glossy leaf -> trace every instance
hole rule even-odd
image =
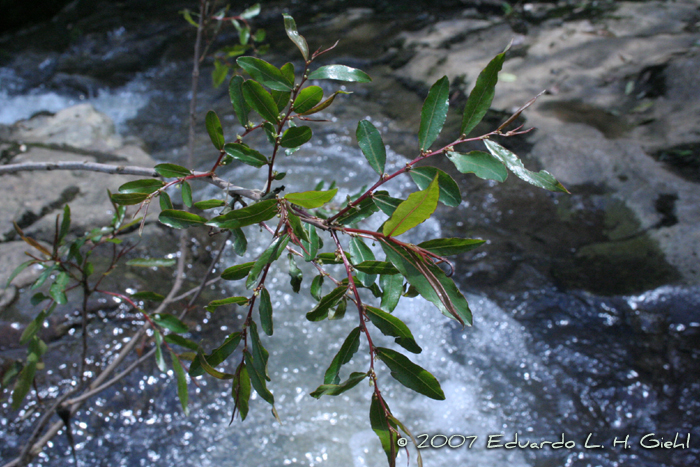
[[[169,195],[164,191],[161,191],[159,195],[159,202],[161,210],[171,210],[173,209],[173,205]]]
[[[261,167],[268,164],[268,160],[264,155],[257,151],[250,148],[243,144],[237,143],[229,143],[224,146],[225,153],[239,161],[257,168]]]
[[[363,120],[358,123],[356,133],[356,137],[362,152],[372,168],[381,176],[384,172],[386,157],[386,150],[383,141],[379,132],[373,124],[367,120]]]
[[[57,276],[49,290],[49,294],[58,305],[65,305],[68,301],[65,292],[66,288],[70,281],[70,277],[67,272],[61,271]]]
[[[201,350],[200,346],[196,343],[177,334],[169,334],[164,337],[164,341],[170,344],[175,344],[194,351],[197,352]]]
[[[188,327],[174,315],[166,313],[160,313],[152,315],[153,321],[158,325],[178,334],[185,333],[189,331]]]
[[[323,89],[318,86],[309,86],[300,91],[293,104],[293,109],[296,113],[301,114],[310,110],[320,103],[323,97]]]
[[[382,193],[376,193],[372,195],[373,201],[378,208],[387,215],[392,216],[396,209],[404,200],[403,200],[389,196],[386,192]]]
[[[162,337],[161,332],[154,328],[154,336],[156,345],[155,348],[155,358],[158,369],[162,372],[167,372],[167,366],[161,349],[162,343]]]
[[[397,306],[403,292],[403,283],[404,279],[402,275],[398,274],[394,275],[382,275],[380,278],[380,285],[382,289],[381,303],[379,307],[391,313]]]
[[[409,173],[412,179],[420,189],[426,189],[435,178],[438,177],[439,193],[439,201],[448,206],[455,207],[459,206],[462,200],[459,187],[452,177],[443,171],[433,167],[424,166],[413,168]]]
[[[121,205],[132,205],[139,204],[147,199],[149,195],[145,193],[130,193],[126,194],[116,193],[110,196],[110,199],[115,203]]]
[[[180,401],[183,411],[186,416],[189,414],[188,401],[188,389],[186,376],[183,368],[178,359],[177,355],[171,351],[170,354],[174,372],[176,376],[178,397]]]
[[[466,135],[470,133],[481,121],[490,107],[495,94],[495,88],[498,78],[498,73],[501,69],[505,58],[505,51],[494,58],[479,75],[475,85],[469,96],[464,110],[460,133]]]
[[[33,260],[29,260],[27,261],[22,263],[15,268],[10,275],[5,285],[6,289],[16,277],[29,266],[36,262]]]
[[[287,14],[283,14],[285,30],[288,36],[293,43],[297,46],[306,62],[309,58],[309,51],[307,43],[304,37],[299,34],[294,20],[291,16]]]
[[[302,272],[297,265],[291,252],[288,256],[289,266],[290,284],[292,288],[295,293],[299,293],[303,277]]]
[[[230,229],[232,236],[232,246],[233,250],[238,256],[242,256],[246,253],[247,249],[247,240],[244,233],[240,228]]]
[[[398,432],[394,423],[388,419],[380,401],[376,393],[373,393],[371,402],[369,415],[371,428],[379,438],[383,449],[387,456],[390,467],[395,467],[395,461],[398,449]],[[384,405],[388,408],[385,401]]]
[[[248,125],[248,116],[251,109],[249,105],[247,104],[243,95],[242,87],[244,80],[242,76],[236,75],[230,80],[229,87],[229,96],[236,116],[240,124],[245,127]]]
[[[222,364],[235,350],[238,346],[242,337],[240,332],[236,332],[231,334],[225,339],[223,343],[208,355],[206,357],[206,362],[211,366],[216,367]],[[204,370],[201,365],[200,361],[197,359],[191,364],[189,372],[190,376],[195,377],[204,374]]]
[[[133,181],[124,184],[119,187],[119,193],[125,194],[130,193],[144,193],[149,194],[155,192],[161,188],[166,184],[162,181],[157,179],[142,179]]]
[[[304,250],[303,251],[305,261],[309,261],[313,260],[316,256],[319,248],[320,242],[317,232],[314,226],[310,224],[307,224],[303,226],[308,235],[309,240],[308,242],[303,240],[301,242]]]
[[[283,74],[280,69],[261,59],[249,56],[244,57],[239,57],[236,61],[239,66],[249,73],[254,80],[267,87],[273,90],[280,91],[291,91],[295,83],[289,81]],[[250,102],[246,99],[251,107],[256,108]],[[245,82],[244,87],[245,90]]]
[[[216,113],[211,109],[206,115],[205,120],[205,124],[207,131],[214,146],[219,150],[223,148],[225,141],[223,133],[223,129],[220,122],[219,118]]]
[[[535,186],[551,191],[556,191],[569,193],[567,189],[560,183],[548,172],[544,170],[537,173],[527,170],[520,159],[513,153],[492,140],[483,140],[490,153],[502,163],[515,175],[525,181]]]
[[[434,143],[442,129],[445,122],[449,106],[449,81],[447,76],[442,76],[431,88],[424,102],[421,113],[421,120],[418,138],[421,152],[427,149]]]
[[[358,237],[352,237],[349,243],[349,251],[353,258],[353,265],[355,261],[359,263],[366,261],[374,261],[375,259],[374,255],[369,247]],[[368,287],[376,281],[376,274],[362,272],[358,268],[357,277],[362,284],[366,287]]]
[[[507,180],[508,173],[503,164],[489,154],[481,151],[472,151],[466,154],[449,151],[446,155],[454,164],[457,169],[462,173],[474,173],[477,177],[488,180],[494,180],[500,182]]]
[[[192,207],[192,191],[191,187],[188,182],[184,181],[182,184],[181,189],[181,194],[183,201],[184,205],[188,207]]]
[[[291,96],[291,92],[275,91],[271,91],[271,96],[272,96],[276,106],[279,113],[282,113],[286,107],[289,103]]]
[[[234,399],[235,407],[239,412],[241,416],[241,421],[246,419],[249,409],[249,401],[251,393],[251,386],[250,379],[246,365],[242,362],[237,370],[232,387],[232,396]]]
[[[175,259],[167,258],[135,258],[127,261],[126,265],[130,266],[139,267],[169,267],[175,265],[177,261]]]
[[[343,260],[340,256],[333,252],[322,253],[318,254],[316,259],[319,260],[325,264],[343,264]],[[345,254],[348,259],[352,257],[350,252],[346,251]]]
[[[22,403],[29,392],[32,386],[37,367],[38,357],[34,358],[28,358],[27,362],[17,378],[12,394],[12,404],[11,406],[13,410],[17,410],[21,407]]]
[[[50,314],[53,309],[48,310],[42,310],[27,326],[23,331],[20,337],[19,342],[21,345],[25,345],[33,339],[36,335],[43,327],[44,323],[46,319]]]
[[[285,194],[285,199],[292,203],[305,208],[317,208],[322,206],[333,199],[339,189],[335,188],[327,191],[311,191]]]
[[[352,359],[353,355],[358,351],[360,342],[360,327],[355,327],[346,338],[337,354],[334,357],[324,376],[324,384],[330,384],[334,385],[340,382],[339,372],[341,367]]]
[[[277,215],[277,202],[274,198],[253,204],[244,208],[231,211],[223,215],[215,217],[206,223],[207,225],[214,226],[223,229],[235,229],[259,223],[268,220]]]
[[[340,90],[335,92],[324,101],[316,105],[310,109],[303,112],[296,112],[300,115],[311,115],[315,113],[319,112],[329,107],[333,102],[335,98],[338,94],[350,94],[352,93]]]
[[[275,127],[272,123],[266,121],[266,122],[263,123],[263,129],[270,144],[274,145],[276,142],[277,135]]]
[[[257,368],[267,381],[270,381],[267,366],[268,365],[269,353],[263,346],[258,333],[256,323],[252,320],[249,326],[251,345],[252,343],[252,354],[254,358],[256,368]]]
[[[248,298],[240,296],[235,296],[233,297],[228,297],[228,298],[211,301],[205,308],[208,312],[215,312],[217,308],[227,305],[246,305],[248,302]]]
[[[193,376],[192,370],[194,369],[205,372],[211,376],[217,379],[224,380],[229,380],[234,378],[234,375],[223,372],[218,371],[207,359],[200,351],[196,356],[195,359],[190,367],[190,375]]]
[[[418,246],[427,250],[440,256],[447,256],[459,254],[472,250],[482,245],[486,241],[478,239],[445,238],[426,241],[418,244]]]
[[[260,14],[261,8],[259,3],[256,3],[250,7],[245,10],[239,15],[241,19],[249,20]]]
[[[389,262],[378,261],[372,260],[367,260],[360,263],[354,264],[354,268],[357,270],[367,274],[373,274],[390,275],[399,274],[399,271]]]
[[[225,280],[238,280],[246,277],[252,268],[255,263],[253,262],[242,263],[244,264],[235,265],[225,269],[221,274],[221,278]]]
[[[305,230],[299,217],[293,213],[288,209],[287,215],[288,221],[290,225],[295,236],[300,240],[302,240],[308,243],[310,241],[307,230]]]
[[[260,293],[259,297],[260,301],[259,305],[260,323],[262,328],[266,335],[270,336],[273,335],[273,321],[272,317],[273,313],[272,305],[269,293],[266,288],[263,287]]]
[[[410,194],[406,201],[402,202],[396,209],[389,220],[383,225],[383,233],[387,236],[398,236],[423,222],[429,218],[436,209],[439,196],[439,191],[438,178],[436,177],[426,189]]]
[[[277,260],[284,251],[289,240],[289,236],[283,235],[275,239],[274,239],[270,246],[264,251],[256,261],[251,270],[246,281],[246,286],[249,290],[254,287],[258,277],[264,267],[269,264]]]
[[[306,318],[310,321],[320,321],[326,318],[331,308],[337,305],[347,291],[347,286],[339,286],[322,298],[316,306],[316,307],[306,314]]]
[[[251,383],[256,392],[267,402],[272,405],[274,404],[274,397],[271,392],[267,389],[265,377],[254,365],[254,361],[250,353],[246,350],[244,354],[245,363],[249,373]]]
[[[180,229],[187,228],[194,225],[203,224],[207,222],[207,219],[198,215],[184,211],[178,210],[163,210],[159,215],[159,220],[160,222],[173,228]]]
[[[360,70],[343,65],[326,65],[328,66],[323,66],[312,72],[308,76],[308,80],[319,79],[325,79],[338,80],[348,82],[371,82],[370,76]]]
[[[260,84],[252,80],[247,80],[242,85],[242,92],[246,103],[266,120],[270,122],[279,123],[279,114],[276,103],[270,93],[265,90]]]
[[[63,212],[63,216],[60,228],[59,232],[58,241],[60,244],[68,233],[70,229],[71,219],[71,212],[70,208],[68,204],[65,204]]]
[[[287,148],[295,148],[300,146],[304,144],[309,141],[312,137],[312,131],[310,127],[306,126],[302,126],[300,127],[292,127],[287,129],[283,134],[280,141],[280,146]]]
[[[192,173],[189,169],[178,165],[167,163],[155,165],[154,169],[157,173],[163,177],[168,178],[180,178],[188,176]]]
[[[351,225],[366,219],[379,210],[371,197],[367,197],[346,214],[338,218],[337,222],[344,225]]]
[[[324,275],[317,275],[312,281],[310,288],[310,293],[315,300],[320,301],[322,297],[321,293],[322,291],[322,287],[324,280]]]
[[[384,335],[396,338],[395,342],[403,347],[407,350],[416,354],[422,351],[416,342],[409,328],[398,318],[380,309],[366,305],[365,312],[372,322]]]
[[[367,377],[367,373],[353,372],[345,382],[338,384],[325,384],[320,386],[309,395],[317,399],[324,395],[336,396],[341,394],[354,387]]]
[[[435,400],[444,400],[445,396],[436,378],[426,370],[410,361],[407,357],[393,350],[385,348],[377,347],[376,352],[377,357],[384,362],[391,371],[391,375],[398,381],[406,387]]]
[[[214,209],[212,208],[222,207],[226,205],[225,201],[218,199],[212,199],[208,200],[205,200],[194,203],[193,206],[198,209],[203,210]]]

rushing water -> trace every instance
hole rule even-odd
[[[697,379],[681,372],[697,369],[697,350],[700,292],[696,289],[666,287],[631,297],[598,297],[582,292],[563,293],[552,287],[518,293],[500,305],[482,295],[468,294],[476,322],[464,330],[422,299],[403,298],[395,314],[409,325],[424,351],[411,359],[436,374],[447,397],[441,403],[417,395],[391,379],[380,362],[380,385],[393,412],[416,434],[477,436],[460,447],[422,449],[425,466],[696,466],[700,455],[693,440],[700,440]],[[368,421],[370,389],[362,384],[343,396],[314,399],[307,395],[322,383],[322,375],[345,336],[358,324],[351,307],[342,321],[310,323],[302,316],[315,305],[305,289],[298,295],[291,291],[285,263],[274,268],[268,281],[275,311],[275,336],[262,340],[270,352],[271,387],[282,424],[275,422],[266,403],[254,395],[248,420],[228,425],[232,406],[229,386],[201,377],[197,387],[191,383],[191,412],[188,418],[180,413],[173,376],[150,371],[130,375],[123,388],[114,387],[95,399],[90,407],[76,417],[74,431],[81,465],[166,466],[379,466],[387,462]],[[340,189],[337,200],[354,193],[377,176],[364,162],[350,132],[367,103],[342,101],[326,116],[332,121],[315,128],[317,138],[296,154],[281,157],[279,170],[289,173],[283,182],[289,191],[304,190],[322,180],[336,179]],[[82,97],[112,117],[120,129],[134,131],[133,118],[143,121],[149,115],[170,115],[184,108],[179,90],[163,88],[173,69],[155,69],[118,88]],[[0,93],[0,122],[7,123],[43,110],[54,111],[81,100],[73,94],[37,89],[18,95],[9,87]],[[212,348],[222,336],[235,330],[243,312],[227,311],[208,316],[192,335]],[[107,355],[117,349],[123,337],[119,325],[106,318],[94,330]],[[671,441],[678,432],[682,441],[691,433],[691,449],[645,449],[639,445],[640,437],[652,433]],[[62,435],[36,460],[35,465],[65,466],[71,451]],[[568,441],[561,449],[487,447],[489,435],[500,435],[501,444],[517,439],[521,442]],[[427,221],[408,235],[411,242],[440,236],[445,222],[457,222],[461,211],[453,218]],[[21,443],[19,426],[3,417],[0,429],[6,446],[0,452],[7,454]],[[227,169],[229,178],[255,187],[263,184],[258,170],[245,166]],[[247,257],[240,260],[227,251],[223,264],[251,260],[269,241],[268,234],[252,235]],[[365,344],[342,372],[363,371],[369,366]],[[664,353],[658,372],[639,364],[639,352]],[[203,106],[224,106],[226,93],[206,89]],[[405,195],[413,188],[408,177],[391,184],[394,196]],[[674,343],[666,350],[644,345],[636,340],[656,338]],[[246,293],[240,286],[225,284],[221,297]],[[406,161],[389,149],[389,164],[396,169]],[[159,155],[180,154],[175,143],[160,148]],[[310,284],[314,272],[303,264],[305,288]],[[4,68],[0,74],[7,84],[19,79]],[[199,192],[203,199],[220,194],[208,186]],[[382,132],[391,132],[389,120],[375,121]],[[612,445],[614,439],[622,440],[629,434],[629,448]],[[390,347],[394,343],[375,332],[377,342]],[[680,353],[686,363],[675,365],[673,351]],[[58,344],[58,350],[70,351],[72,344]],[[590,433],[589,445],[606,445],[599,450],[584,445]],[[450,443],[459,444],[462,438],[455,436]],[[180,129],[183,119],[173,122]]]

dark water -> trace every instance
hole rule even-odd
[[[379,379],[392,410],[416,434],[477,436],[473,446],[422,449],[425,466],[695,466],[700,458],[700,397],[698,341],[700,334],[700,289],[667,285],[640,293],[600,296],[578,289],[566,289],[544,277],[535,286],[492,283],[483,291],[470,280],[472,255],[457,265],[457,282],[466,291],[476,319],[474,327],[463,330],[420,299],[403,299],[395,314],[409,325],[424,351],[414,360],[439,378],[448,400],[439,403],[416,396],[383,373]],[[322,375],[345,335],[356,325],[350,314],[338,322],[309,323],[301,316],[314,305],[307,293],[292,294],[285,266],[280,267],[270,277],[276,317],[275,337],[264,341],[270,352],[270,376],[282,424],[276,424],[263,400],[254,398],[248,420],[229,425],[231,402],[228,386],[202,379],[197,387],[191,385],[191,414],[186,418],[179,409],[172,374],[159,374],[152,366],[129,376],[124,387],[109,389],[76,417],[74,428],[81,465],[168,466],[259,466],[284,465],[377,466],[386,462],[368,422],[369,389],[361,386],[341,397],[316,400],[307,395],[321,383]],[[189,64],[185,60],[160,58],[108,86],[100,80],[61,86],[54,73],[47,83],[30,83],[24,70],[9,66],[0,69],[0,122],[8,123],[42,110],[54,111],[87,100],[112,117],[120,131],[141,137],[158,160],[183,163],[184,155]],[[341,59],[370,67],[381,93],[349,85],[353,98],[339,98],[326,115],[331,121],[314,127],[316,138],[295,155],[281,160],[280,170],[289,172],[284,182],[289,191],[303,190],[322,179],[336,179],[343,199],[376,176],[365,164],[353,138],[357,120],[370,116],[390,144],[388,168],[404,165],[414,130],[400,113],[418,113],[421,99],[383,75],[381,66],[362,58],[368,51],[343,49]],[[410,234],[415,242],[445,234],[468,236],[466,217],[475,218],[474,204],[465,203],[452,211],[443,211]],[[1,458],[10,460],[26,435],[32,415],[22,422],[3,404]],[[236,328],[240,316],[207,315],[192,337],[210,345]],[[232,135],[233,120],[224,87],[213,90],[204,73],[199,114],[215,108]],[[125,315],[96,324],[93,338],[106,357],[121,345]],[[57,466],[72,463],[64,436],[57,437],[33,465]],[[502,216],[498,189],[478,206],[476,218],[487,225]],[[564,449],[487,447],[490,434],[495,445],[513,441],[517,433],[519,442],[568,441]],[[255,187],[263,183],[260,173],[248,166],[227,168],[226,177]],[[640,438],[674,440],[684,441],[690,433],[690,449],[648,449],[640,445]],[[47,359],[59,384],[65,384],[70,371],[56,356]],[[200,132],[196,156],[205,167],[212,151],[205,133]],[[55,53],[38,53],[31,59],[42,70],[61,62]],[[407,195],[414,187],[408,179],[391,184],[392,195]],[[353,372],[368,366],[364,347],[349,365]],[[51,350],[59,354],[74,351],[77,344],[67,339]],[[235,286],[210,291],[211,297],[243,294]],[[268,238],[261,234],[245,261],[260,252]],[[115,26],[110,32],[113,42],[128,33]],[[198,193],[204,199],[220,194],[203,186]],[[382,112],[383,101],[396,104],[391,112]],[[75,42],[72,54],[91,42]],[[274,55],[267,59],[279,65],[284,59]],[[306,288],[313,273],[304,268]],[[239,260],[227,253],[224,265]],[[44,397],[58,390],[53,386],[43,390]],[[322,83],[327,94],[338,87]],[[628,437],[628,447],[613,442]],[[536,257],[525,260],[535,264],[545,259]]]

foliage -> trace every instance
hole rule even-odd
[[[296,262],[311,262],[318,272],[308,290],[318,303],[305,314],[309,322],[343,318],[350,307],[356,309],[358,324],[349,334],[326,370],[322,384],[309,394],[313,397],[338,396],[368,379],[372,392],[369,424],[377,434],[391,466],[395,465],[399,437],[412,435],[393,414],[380,388],[375,363],[380,360],[399,383],[431,399],[445,399],[439,380],[400,351],[374,346],[372,332],[392,337],[402,349],[415,354],[423,351],[408,326],[392,313],[403,296],[421,295],[449,318],[470,326],[473,318],[467,301],[450,276],[455,268],[447,257],[477,248],[484,240],[455,238],[432,239],[415,246],[399,237],[432,217],[439,203],[453,207],[462,202],[458,185],[448,174],[434,167],[416,165],[426,159],[444,157],[453,162],[458,171],[503,183],[509,171],[530,184],[553,191],[567,191],[550,173],[527,171],[517,156],[494,140],[524,133],[521,129],[504,130],[532,101],[497,129],[479,136],[468,137],[489,109],[506,51],[496,56],[480,74],[463,111],[461,133],[449,145],[433,147],[445,123],[449,105],[449,79],[442,76],[430,89],[422,107],[416,157],[391,174],[386,172],[387,156],[380,132],[368,119],[357,123],[356,140],[369,166],[379,175],[371,187],[343,201],[335,200],[338,188],[323,189],[323,184],[303,192],[286,193],[278,181],[285,177],[274,170],[283,147],[291,155],[312,139],[314,115],[329,108],[341,90],[325,96],[322,88],[310,82],[317,80],[366,83],[372,79],[363,71],[339,64],[317,64],[335,46],[311,53],[305,38],[299,34],[292,16],[284,15],[285,30],[304,58],[301,71],[288,63],[279,68],[259,58],[242,54],[261,51],[252,44],[264,40],[264,32],[253,33],[247,21],[260,11],[256,5],[237,17],[226,17],[226,9],[212,15],[216,20],[231,20],[240,34],[240,44],[215,52],[213,83],[222,84],[232,69],[238,72],[228,81],[231,106],[240,126],[236,139],[226,141],[220,117],[210,110],[204,123],[213,145],[211,171],[200,173],[172,163],[158,164],[154,169],[163,179],[147,178],[125,183],[111,197],[115,213],[111,225],[68,242],[70,211],[67,205],[61,220],[57,218],[55,241],[51,250],[16,231],[38,253],[16,270],[12,277],[31,264],[41,264],[45,269],[31,288],[50,282],[49,296],[35,294],[33,302],[45,306],[24,332],[21,342],[28,345],[28,358],[16,378],[11,404],[18,409],[28,393],[47,347],[36,334],[56,306],[67,302],[66,291],[81,286],[85,296],[102,293],[117,296],[141,312],[151,326],[157,366],[164,371],[170,364],[175,372],[178,396],[185,413],[188,406],[188,379],[204,375],[232,382],[232,411],[244,420],[249,412],[251,388],[274,409],[275,398],[269,388],[268,353],[259,337],[259,330],[272,337],[275,315],[266,280],[271,269],[279,264],[289,269],[292,289],[300,294],[303,275]],[[246,250],[246,236],[258,231],[260,225],[270,233],[269,246],[252,262],[226,265],[220,277],[225,280],[244,280],[250,294],[211,301],[205,308],[210,311],[233,307],[247,308],[243,326],[210,352],[186,337],[190,329],[179,317],[160,311],[148,313],[134,302],[140,300],[162,303],[164,296],[144,290],[131,297],[101,289],[101,281],[127,252],[116,235],[146,219],[149,204],[158,199],[162,209],[157,220],[174,229],[206,228],[232,237],[238,254]],[[194,200],[190,183],[214,178],[219,168],[235,160],[267,172],[263,190],[249,190],[246,199],[223,191],[221,199]],[[385,186],[404,173],[411,177],[418,188],[405,199],[394,198]],[[370,365],[342,379],[340,372],[358,350],[364,340]],[[105,271],[95,271],[89,257],[99,245],[111,245],[114,260]],[[273,148],[266,153],[245,143],[253,132],[265,132]],[[151,258],[129,261],[131,266],[168,267],[175,260]],[[174,209],[166,190],[179,185],[186,210]],[[362,229],[363,222],[377,215],[385,220],[379,231]],[[459,152],[463,143],[482,141],[486,151]],[[325,268],[326,264],[343,264],[344,277],[335,277]],[[142,218],[126,222],[128,205],[137,205]],[[365,242],[379,243],[384,256],[378,259]],[[187,22],[202,28],[189,11],[182,12]],[[334,290],[322,295],[322,282],[331,282]],[[189,212],[193,205],[200,213]]]

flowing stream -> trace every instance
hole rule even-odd
[[[403,298],[394,314],[408,324],[424,352],[411,358],[439,378],[447,399],[441,402],[419,396],[394,381],[379,362],[380,385],[393,412],[415,435],[430,434],[427,444],[443,445],[446,435],[454,446],[465,440],[462,446],[421,449],[424,464],[431,467],[462,466],[692,466],[700,459],[699,383],[683,376],[683,369],[697,370],[700,290],[667,286],[638,295],[603,297],[577,291],[565,293],[553,287],[515,292],[510,300],[495,301],[479,293],[467,294],[475,319],[474,327],[462,329],[424,300]],[[123,388],[115,387],[98,396],[73,422],[78,454],[82,466],[356,466],[380,466],[387,462],[368,421],[370,389],[363,384],[341,396],[317,400],[307,395],[322,383],[322,375],[345,336],[356,326],[356,312],[350,305],[344,320],[310,323],[302,316],[315,305],[307,290],[315,273],[305,264],[302,293],[292,293],[284,260],[268,278],[275,314],[275,335],[262,341],[270,352],[270,386],[283,424],[277,424],[264,401],[254,395],[247,421],[229,424],[232,405],[229,386],[205,377],[191,387],[190,416],[181,414],[172,373],[158,375],[154,367],[131,375]],[[123,86],[86,95],[39,89],[18,93],[22,80],[6,67],[0,71],[4,84],[0,96],[0,122],[9,123],[39,111],[54,111],[85,100],[114,119],[118,130],[146,138],[156,157],[182,163],[183,125],[187,100],[181,91],[183,66],[164,65],[140,74]],[[314,126],[316,138],[295,155],[281,157],[279,170],[288,172],[283,182],[288,192],[308,189],[321,180],[337,180],[340,200],[372,182],[377,175],[365,164],[352,134],[358,119],[367,117],[372,104],[359,97],[340,99],[325,115],[332,121]],[[211,314],[192,336],[212,348],[223,335],[235,331],[243,310]],[[452,232],[465,213],[464,205],[451,214],[428,221],[407,235],[412,242],[439,237],[447,224]],[[32,465],[60,466],[69,464],[70,449],[64,436],[58,436]],[[270,240],[267,233],[249,228],[249,254],[240,260],[228,248],[223,265],[252,260]],[[119,325],[106,320],[96,328],[98,345],[115,350],[123,339]],[[660,439],[683,442],[690,432],[690,449],[647,449],[639,445],[640,437],[653,433]],[[259,170],[244,166],[227,168],[226,175],[256,188],[263,183]],[[659,368],[639,364],[640,339],[658,340]],[[225,89],[204,88],[200,108],[226,109]],[[0,425],[4,454],[23,441],[5,417]],[[365,342],[340,376],[369,367]],[[407,176],[389,186],[394,196],[407,195],[414,187]],[[236,283],[224,284],[221,297],[247,293]],[[406,159],[389,148],[389,169],[400,167]],[[384,133],[394,131],[390,120],[378,117],[374,122]],[[527,443],[558,442],[568,442],[563,448],[537,448]],[[211,187],[199,190],[201,200],[220,195]],[[137,128],[147,121],[164,132],[148,136],[150,129]],[[206,139],[199,139],[198,154],[210,153]],[[374,331],[373,337],[382,345],[394,344]],[[231,113],[219,110],[225,123],[232,125]],[[172,140],[158,143],[170,125]],[[463,282],[464,270],[457,264],[457,283]],[[505,448],[516,436],[522,447]],[[613,440],[623,441],[629,434],[629,449]],[[416,449],[410,449],[411,464],[415,463]],[[407,462],[403,451],[398,465]]]

